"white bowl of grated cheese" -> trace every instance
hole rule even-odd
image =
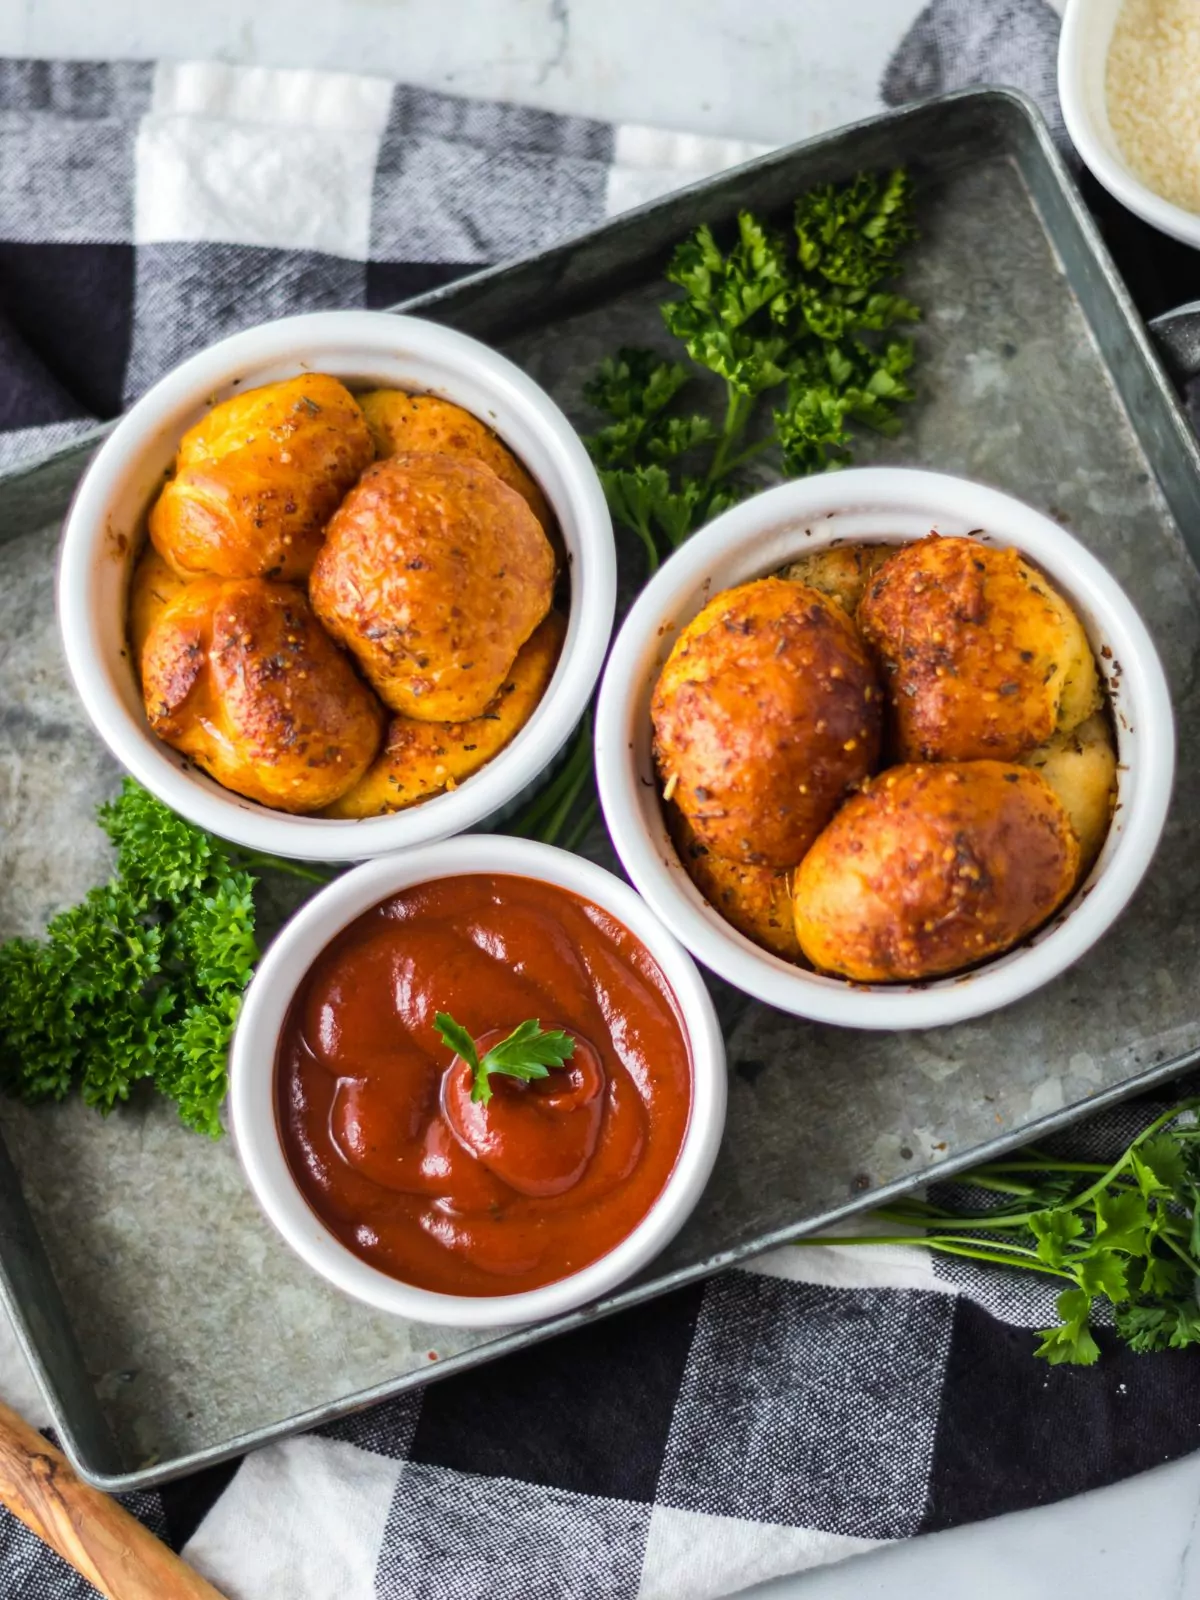
[[[1200,4],[1195,0],[1068,0],[1061,33],[1058,62],[1058,89],[1065,124],[1078,153],[1100,183],[1121,203],[1160,231],[1195,248],[1200,248],[1200,99],[1195,92],[1200,76]]]

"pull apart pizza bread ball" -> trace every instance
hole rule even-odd
[[[720,856],[699,842],[686,818],[673,806],[669,806],[669,825],[678,856],[692,882],[723,919],[758,946],[793,962],[800,957],[792,906],[790,873],[785,869],[757,866]]]
[[[150,513],[149,527],[152,543],[180,576],[267,577],[301,581],[308,575],[333,512],[374,456],[370,433],[359,406],[344,385],[330,376],[311,374],[249,391],[219,405],[184,435],[179,447],[176,470]]]
[[[151,544],[147,544],[139,558],[131,579],[127,617],[128,634],[135,664],[140,662],[146,640],[154,623],[166,606],[185,586],[185,582],[168,565]]]
[[[869,655],[852,622],[835,602],[808,586],[768,577],[721,593],[681,632],[656,685],[652,703],[655,757],[668,799],[674,799],[701,844],[720,855],[752,865],[786,868],[798,861],[849,790],[875,767],[880,743],[881,694]]]
[[[395,715],[389,723],[382,749],[363,777],[322,814],[337,818],[363,818],[405,809],[462,783],[506,747],[530,718],[552,678],[567,627],[561,615],[551,611],[518,653],[496,697],[480,717],[459,723],[432,723]]]
[[[871,579],[858,610],[858,626],[881,660],[896,731],[896,752],[903,761],[970,760],[980,758],[1014,760],[1059,732],[1068,732],[1101,706],[1101,691],[1090,643],[1075,612],[1042,575],[1012,549],[994,549],[973,539],[930,536],[896,552]]]
[[[835,600],[850,616],[854,617],[872,575],[894,552],[894,547],[884,544],[841,544],[814,551],[789,564],[779,575],[792,581],[804,583]]]
[[[555,561],[543,529],[522,497],[484,464],[435,453],[409,453],[378,462],[366,472],[333,517],[310,579],[310,595],[316,612],[330,633],[350,650],[384,702],[397,713],[423,721],[458,722],[482,715],[500,690],[518,652],[551,607]]]
[[[325,806],[355,784],[375,756],[383,731],[383,709],[321,627],[299,586],[258,579],[231,580],[205,579],[185,586],[163,610],[149,631],[142,658],[143,696],[152,731],[230,790],[278,810],[302,814]]]
[[[436,396],[383,388],[357,397],[370,430],[377,457],[385,458],[405,453],[432,452],[484,463],[525,500],[548,535],[555,529],[555,519],[544,493],[519,460],[485,424],[463,408]]]
[[[954,764],[897,766],[872,779],[844,806],[813,846],[794,874],[794,915],[800,948],[816,968],[860,982],[911,981],[954,972],[1006,950],[1043,924],[1065,900],[1077,878],[1080,848],[1066,810],[1042,775],[1028,768],[989,760]]]
[[[1087,872],[1097,857],[1110,827],[1116,796],[1117,759],[1110,725],[1102,713],[1096,713],[1067,733],[1057,734],[1022,758],[1022,764],[1039,772],[1058,796],[1068,814],[1081,848],[1080,872]]]

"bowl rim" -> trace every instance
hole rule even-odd
[[[711,1173],[723,1132],[727,1093],[725,1045],[712,1000],[692,958],[631,887],[599,865],[551,845],[499,835],[474,834],[431,843],[400,856],[380,857],[356,867],[320,891],[294,915],[267,950],[248,988],[231,1046],[229,1112],[234,1143],[246,1178],[262,1210],[293,1251],[311,1268],[348,1295],[389,1313],[444,1326],[487,1328],[511,1326],[560,1315],[607,1294],[661,1251],[691,1213]],[[525,877],[565,888],[602,907],[639,939],[658,963],[676,999],[692,1057],[692,1102],[683,1144],[666,1184],[639,1225],[608,1253],[569,1276],[537,1289],[496,1296],[442,1294],[405,1283],[360,1260],[327,1230],[296,1185],[283,1152],[275,1111],[276,1054],[279,1035],[293,996],[317,956],[349,922],[390,895],[423,881],[475,873]]]
[[[116,758],[148,789],[186,819],[246,848],[297,859],[349,861],[408,848],[477,826],[501,812],[541,778],[581,720],[596,685],[611,635],[616,599],[616,555],[611,522],[602,489],[586,450],[565,415],[545,391],[505,356],[467,335],[425,319],[384,311],[312,312],[257,325],[210,345],[167,373],[123,415],[82,476],[65,522],[56,582],[59,627],[70,675],[91,721]],[[508,746],[460,786],[404,811],[354,821],[294,815],[256,805],[188,768],[121,699],[115,681],[117,669],[101,646],[93,592],[100,554],[109,538],[108,507],[162,432],[164,419],[233,384],[233,379],[284,364],[320,370],[322,356],[358,345],[368,368],[373,355],[442,363],[487,388],[540,439],[562,482],[563,494],[553,508],[576,541],[567,634],[555,674],[533,715]]]
[[[1106,64],[1112,33],[1120,7],[1120,0],[1114,4],[1111,25],[1100,39],[1091,1],[1068,0],[1061,25],[1057,62],[1057,86],[1065,128],[1081,159],[1105,189],[1122,204],[1156,228],[1181,242],[1200,248],[1200,216],[1159,195],[1133,172],[1125,160],[1114,154],[1096,128],[1085,84],[1085,64],[1102,52]]]
[[[1043,513],[1010,495],[957,476],[910,468],[864,467],[787,482],[731,509],[692,537],[646,585],[615,639],[600,690],[596,719],[596,762],[600,800],[609,831],[625,871],[662,921],[708,969],[762,1002],[812,1021],[867,1030],[928,1028],[966,1020],[1019,1000],[1066,970],[1106,932],[1135,892],[1153,858],[1169,807],[1174,766],[1174,721],[1167,681],[1149,633],[1121,586],[1083,545]],[[897,516],[968,529],[982,528],[1001,545],[1012,545],[1040,566],[1074,603],[1102,622],[1121,667],[1120,690],[1125,706],[1135,706],[1137,767],[1119,782],[1119,798],[1126,807],[1121,830],[1111,831],[1097,864],[1055,917],[1028,941],[966,973],[909,985],[863,985],[810,972],[756,946],[721,919],[691,884],[662,825],[647,827],[635,741],[637,709],[647,695],[654,651],[705,604],[704,584],[721,559],[752,551],[767,535],[797,533],[796,554],[856,536],[820,530],[819,522],[840,513],[848,515]],[[778,568],[779,560],[757,567],[747,563],[744,582]],[[813,524],[810,538],[798,537],[807,520]]]

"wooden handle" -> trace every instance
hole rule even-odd
[[[46,1544],[81,1573],[108,1600],[223,1600],[219,1593],[114,1500],[79,1479],[62,1453],[7,1407],[0,1405],[0,1501]]]

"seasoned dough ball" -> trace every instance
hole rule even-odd
[[[955,764],[896,766],[873,779],[841,809],[794,874],[794,912],[800,948],[816,968],[862,982],[914,980],[953,972],[1006,950],[1044,923],[1064,901],[1076,880],[1080,850],[1067,813],[1044,777],[1025,767],[990,761]]]
[[[551,607],[555,561],[544,532],[524,500],[484,464],[435,453],[397,455],[370,467],[334,516],[310,579],[310,597],[325,627],[356,656],[364,672],[388,707],[412,719],[442,722],[467,720],[481,715],[499,691],[519,649]]]
[[[1087,872],[1099,854],[1111,822],[1116,795],[1117,762],[1110,725],[1102,713],[1094,714],[1067,734],[1057,734],[1024,757],[1021,763],[1040,772],[1060,799],[1068,814],[1081,847],[1080,872]]]
[[[180,576],[268,577],[299,581],[307,577],[333,511],[374,456],[368,425],[352,395],[338,380],[318,373],[250,390],[214,407],[180,442],[175,474],[150,512],[149,531],[156,548]]]
[[[880,744],[881,695],[870,658],[852,622],[832,600],[801,584],[769,577],[721,593],[681,632],[656,685],[652,703],[656,761],[667,792],[690,822],[698,841],[719,854],[749,864],[786,868],[798,861],[848,791],[874,768]]]
[[[151,544],[147,543],[138,560],[131,579],[128,604],[127,627],[134,663],[140,663],[143,649],[152,625],[165,607],[185,585],[185,581],[175,574]]]
[[[904,760],[1016,759],[1057,732],[1067,732],[1101,706],[1101,693],[1092,649],[1077,616],[1043,576],[1012,549],[996,549],[972,539],[929,536],[896,552],[872,578],[858,611],[858,624],[884,664],[886,687],[895,717],[898,756]]]
[[[790,961],[800,959],[791,900],[791,877],[789,871],[753,865],[719,856],[698,841],[686,818],[673,806],[668,806],[669,824],[681,864],[698,890],[723,919],[757,945]]]
[[[791,581],[802,582],[835,600],[850,616],[854,616],[871,576],[894,552],[894,547],[884,544],[844,544],[814,551],[789,564],[779,575]]]
[[[337,818],[361,818],[404,809],[460,784],[506,747],[527,722],[540,701],[552,677],[566,629],[564,618],[553,612],[547,616],[519,652],[501,688],[482,716],[459,724],[423,722],[400,716],[391,718],[382,750],[362,778],[322,814]]]
[[[482,462],[524,498],[548,534],[556,522],[545,495],[526,469],[490,428],[465,409],[436,396],[383,388],[357,396],[370,430],[376,454],[382,458],[410,452],[433,452]]]
[[[188,585],[167,605],[151,628],[142,657],[143,694],[152,731],[229,789],[277,810],[300,813],[320,809],[353,785],[373,759],[383,733],[384,711],[315,618],[301,587],[260,579],[228,580],[207,579]]]

